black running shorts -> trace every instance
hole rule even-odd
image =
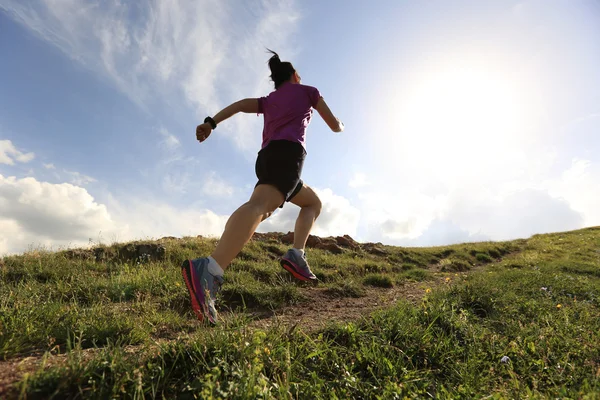
[[[286,140],[273,140],[264,148],[259,151],[255,166],[255,170],[258,180],[256,186],[263,184],[269,184],[274,186],[283,194],[285,199],[280,207],[280,209],[287,200],[288,202],[302,189],[303,183],[300,178],[306,153],[303,146],[299,143]]]

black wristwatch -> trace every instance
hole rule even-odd
[[[217,125],[213,118],[211,117],[207,117],[204,119],[204,123],[209,123],[214,131],[215,128],[216,130]]]

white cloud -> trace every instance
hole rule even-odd
[[[9,12],[10,16],[62,50],[66,54],[94,71],[107,77],[124,93],[141,106],[149,99],[153,88],[157,87],[164,91],[167,83],[176,83],[181,89],[181,77],[192,76],[195,68],[202,68],[193,62],[195,57],[203,57],[203,76],[208,76],[205,93],[209,99],[212,94],[212,74],[219,65],[219,53],[224,50],[215,46],[213,54],[202,48],[203,43],[213,44],[223,32],[220,26],[215,26],[211,19],[220,20],[223,9],[214,1],[153,1],[140,8],[128,3],[113,1],[91,4],[82,0],[42,0],[33,5],[17,1],[5,0],[0,6]],[[136,21],[129,18],[134,11],[137,15]]]
[[[166,128],[162,127],[161,127],[159,131],[159,132],[163,139],[161,140],[160,144],[166,148],[167,150],[172,151],[180,147],[180,142],[178,138],[169,132]]]
[[[461,243],[484,241],[489,241],[490,237],[479,232],[471,233],[466,230],[461,228],[455,223],[449,220],[435,219],[421,235],[413,239],[407,239],[398,241],[398,244],[405,246],[436,246]]]
[[[320,236],[331,236],[348,234],[352,236],[356,235],[358,225],[360,217],[360,211],[352,205],[349,200],[341,196],[334,194],[331,189],[319,189],[313,188],[319,197],[322,203],[322,208],[321,213],[316,222],[311,233]],[[283,209],[279,209],[268,219],[262,222],[257,231],[264,232],[274,231],[283,232],[293,231],[300,208],[291,203],[286,203]]]
[[[583,217],[585,226],[600,226],[600,164],[587,160],[575,158],[572,162],[571,166],[558,177],[553,179],[546,180],[541,186],[554,196],[563,199],[568,202],[572,209],[580,213]]]
[[[200,193],[210,199],[219,199],[223,200],[239,193],[239,191],[227,181],[221,177],[214,171],[208,171],[201,174],[196,173],[192,174],[189,169],[174,169],[165,173],[162,179],[162,189],[169,193],[185,194],[190,193]]]
[[[191,183],[190,176],[187,172],[183,172],[175,170],[170,172],[165,173],[162,179],[162,186],[165,191],[169,193],[173,193],[184,194],[188,193],[188,189]]]
[[[91,183],[96,182],[96,179],[86,175],[80,173],[76,171],[63,170],[63,172],[69,176],[69,182],[77,186],[82,186]]]
[[[207,175],[204,181],[203,186],[203,193],[208,196],[215,197],[229,197],[233,195],[235,190],[234,187],[229,184],[225,181],[220,178],[215,171],[210,171]]]
[[[107,204],[99,204],[85,188],[66,183],[56,184],[41,182],[31,177],[21,179],[0,176],[0,254],[21,252],[32,246],[65,247],[86,246],[90,241],[124,241],[142,238],[157,238],[169,235],[177,236],[192,235],[220,235],[228,217],[215,214],[209,210],[199,210],[174,207],[167,204],[146,199],[117,199],[110,197]]]
[[[576,158],[562,173],[556,175],[557,158],[555,153],[540,151],[536,157],[518,159],[498,176],[480,175],[476,181],[460,174],[449,182],[438,181],[426,175],[424,181],[439,182],[435,188],[407,178],[399,188],[394,187],[361,193],[359,206],[365,226],[365,238],[400,245],[436,245],[478,240],[506,240],[547,232],[564,231],[590,226],[600,225],[600,165],[589,160]]]
[[[35,154],[31,152],[27,153],[24,153],[16,148],[10,140],[0,140],[0,164],[14,165],[15,161],[23,163],[26,163],[34,159]]]
[[[112,198],[106,203],[123,230],[122,235],[118,240],[129,240],[133,238],[158,238],[166,236],[194,236],[198,235],[209,236],[220,236],[228,219],[228,215],[219,215],[207,209],[200,209],[176,207],[163,202],[151,201],[136,198],[118,199]]]
[[[40,182],[31,177],[20,179],[0,175],[0,223],[4,229],[9,231],[11,235],[3,235],[1,252],[20,251],[30,245],[43,244],[65,245],[86,243],[90,237],[95,237],[99,231],[109,232],[114,230],[114,224],[105,206],[95,202],[92,196],[84,189],[67,183],[55,184]]]
[[[51,170],[55,169],[55,168],[54,164],[50,163],[44,163],[43,166],[45,169],[53,169]]]
[[[566,123],[563,129],[575,126],[583,122],[585,122],[599,118],[600,118],[600,112],[594,112],[575,118],[572,120],[567,124]]]
[[[321,213],[315,224],[313,234],[321,236],[338,235],[348,234],[352,236],[357,234],[356,233],[360,217],[360,211],[351,204],[349,200],[341,196],[334,194],[332,190],[328,188],[322,190],[318,189],[314,189],[323,204]]]
[[[428,196],[419,191],[406,191],[394,194],[386,193],[366,193],[361,195],[363,215],[367,229],[366,235],[369,239],[397,245],[412,246],[429,246],[481,240],[508,240],[540,233],[572,230],[588,225],[582,212],[564,198],[541,188],[533,188],[523,183],[514,182],[510,185],[500,186],[466,185],[437,196]],[[588,212],[593,211],[591,205],[594,198],[591,194],[586,203]]]
[[[184,98],[199,118],[212,113],[240,98],[256,96],[270,89],[264,46],[275,48],[288,57],[294,56],[286,47],[289,36],[294,33],[299,17],[294,1],[262,0],[249,6],[241,3],[235,5],[217,0],[150,0],[140,7],[134,2],[111,1],[92,3],[82,0],[40,0],[34,3],[17,0],[0,0],[0,6],[9,16],[61,50],[70,57],[110,81],[133,101],[147,110],[156,103],[173,107],[182,107],[179,99]],[[243,150],[253,150],[259,142],[259,121],[241,117],[224,124],[221,131]]]
[[[570,205],[562,199],[551,196],[546,190],[524,189],[509,193],[502,194],[491,191],[479,197],[471,197],[467,194],[454,196],[449,202],[446,216],[463,229],[469,232],[480,232],[490,237],[494,240],[503,240],[529,236],[538,233],[564,231],[583,227],[583,218],[579,213],[572,209]]]
[[[348,185],[353,188],[358,188],[367,185],[367,179],[366,174],[362,173],[355,173],[355,174],[351,180],[349,181]]]
[[[446,155],[446,164],[441,165],[436,158],[429,166],[426,159],[419,161],[399,157],[391,167],[391,174],[380,177],[381,182],[372,187],[384,187],[380,190],[361,193],[359,197],[366,235],[369,239],[400,245],[430,245],[462,242],[470,240],[507,240],[539,233],[570,230],[600,224],[600,165],[590,160],[577,158],[561,173],[558,167],[563,162],[555,146],[537,142],[528,146],[514,147],[502,153],[490,152],[489,148],[482,152],[489,160],[457,154],[461,162],[453,162],[451,153]],[[402,185],[384,188],[391,176]]]
[[[421,235],[435,218],[439,216],[442,205],[445,199],[443,196],[429,196],[416,189],[402,189],[392,188],[393,192],[383,190],[360,193],[358,197],[361,201],[361,208],[366,226],[368,237],[389,242],[393,241],[413,239]]]

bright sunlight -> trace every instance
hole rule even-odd
[[[467,176],[475,177],[484,171],[488,173],[504,167],[508,160],[518,154],[519,145],[527,140],[527,113],[534,103],[529,93],[522,90],[529,86],[518,81],[505,72],[483,67],[466,67],[458,65],[448,65],[437,70],[421,74],[412,86],[398,91],[399,101],[394,102],[392,112],[396,117],[393,141],[402,149],[403,156],[417,167],[427,170],[440,178],[450,179],[454,176],[460,176],[462,180]]]

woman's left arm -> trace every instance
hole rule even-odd
[[[213,120],[217,125],[227,119],[239,112],[248,113],[259,113],[259,99],[255,98],[246,98],[231,104],[220,111],[213,117]],[[208,123],[204,123],[197,126],[196,132],[197,140],[203,142],[211,134],[212,126]]]

